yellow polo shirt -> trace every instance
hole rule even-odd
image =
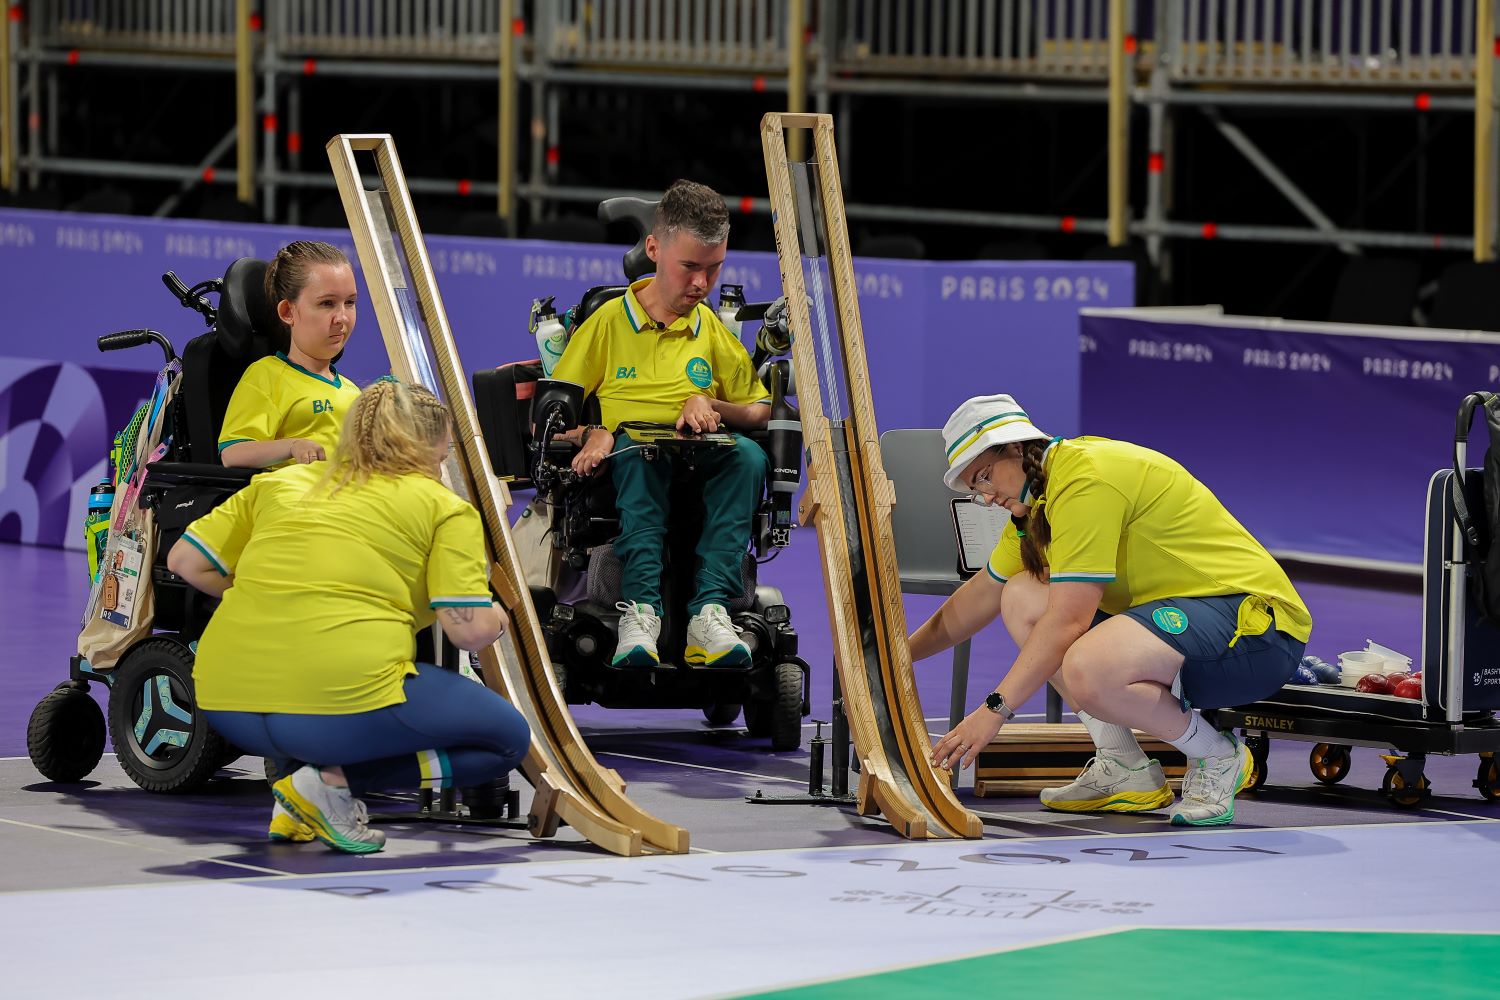
[[[1151,601],[1176,597],[1208,597],[1245,593],[1253,597],[1241,606],[1239,628],[1243,634],[1262,634],[1273,620],[1276,628],[1305,643],[1313,624],[1308,610],[1279,564],[1202,483],[1169,457],[1133,444],[1096,437],[1081,437],[1058,442],[1048,449],[1043,461],[1047,479],[1044,502],[1052,537],[1046,556],[1052,582],[1080,581],[1105,584],[1100,609],[1112,615]],[[987,566],[990,575],[1001,582],[1021,571],[1020,541],[1013,521],[1005,527]]]
[[[331,378],[315,374],[289,360],[283,352],[255,361],[244,372],[230,399],[218,443],[220,453],[230,445],[246,441],[265,441],[301,438],[318,442],[330,455],[338,443],[344,418],[360,393],[358,387],[331,368]],[[290,459],[274,468],[291,464]]]
[[[624,295],[603,305],[574,332],[551,377],[576,384],[599,398],[603,423],[612,431],[625,421],[675,424],[690,396],[702,395],[737,404],[769,403],[769,394],[752,369],[748,352],[705,303],[699,303],[689,316],[679,318],[667,327],[658,329],[636,297],[654,278],[645,278],[631,285]]]
[[[403,679],[414,673],[415,630],[432,624],[436,607],[490,605],[484,534],[477,510],[426,475],[378,476],[331,494],[320,482],[326,463],[311,463],[256,476],[247,487],[189,526],[183,538],[200,550],[220,572],[235,577],[199,642],[194,672],[197,700],[206,709],[271,713],[343,715],[371,711],[404,702]]]

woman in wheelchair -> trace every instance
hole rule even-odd
[[[265,291],[286,330],[287,346],[277,354],[257,360],[245,370],[230,400],[218,444],[221,462],[229,467],[270,468],[325,460],[336,446],[343,418],[359,394],[359,388],[338,373],[333,364],[346,346],[355,322],[356,288],[351,266],[343,253],[327,243],[298,240],[281,249],[265,271]]]
[[[481,521],[475,509],[441,484],[438,471],[451,446],[450,414],[425,388],[403,386],[387,375],[358,398],[348,414],[341,444],[328,466],[294,465],[262,476],[190,527],[169,553],[168,566],[198,589],[224,598],[200,640],[194,672],[198,703],[217,732],[250,754],[312,762],[275,783],[270,838],[320,842],[353,854],[380,850],[385,834],[371,828],[359,795],[364,789],[466,787],[485,784],[511,770],[529,749],[528,724],[506,700],[454,672],[414,662],[415,632],[438,619],[451,642],[472,651],[491,644],[507,627],[506,615],[490,598]]]

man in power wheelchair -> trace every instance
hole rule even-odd
[[[769,360],[790,347],[783,327],[767,322],[753,359],[705,301],[724,257],[729,220],[720,197],[701,185],[678,181],[658,203],[616,198],[601,204],[600,219],[632,221],[642,238],[624,257],[629,286],[594,287],[570,313],[572,335],[551,379],[539,379],[539,364],[508,365],[473,377],[480,421],[496,471],[537,489],[531,515],[546,518],[552,554],[530,580],[559,685],[567,701],[617,707],[701,708],[713,726],[734,722],[743,706],[751,736],[769,737],[774,751],[796,748],[806,707],[807,665],[796,656],[796,634],[778,589],[757,585],[757,558],[788,543],[800,458],[800,425],[788,401],[789,365]],[[583,571],[581,600],[566,594],[568,574]]]

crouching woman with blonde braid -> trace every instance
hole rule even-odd
[[[247,753],[311,762],[275,783],[271,840],[320,840],[336,850],[360,854],[382,849],[385,834],[368,826],[363,789],[473,787],[503,776],[521,760],[530,744],[527,723],[506,700],[454,673],[414,661],[416,631],[438,620],[451,642],[469,651],[492,644],[509,623],[489,594],[484,538],[477,511],[441,484],[438,471],[452,443],[449,412],[432,393],[385,377],[353,402],[333,462],[291,466],[263,475],[190,527],[169,554],[168,566],[201,591],[224,598],[200,641],[194,672],[197,701],[216,730]]]

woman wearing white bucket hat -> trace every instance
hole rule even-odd
[[[1050,681],[1078,712],[1099,751],[1073,784],[1041,793],[1043,805],[1056,810],[1134,812],[1165,808],[1174,798],[1158,763],[1145,757],[1131,731],[1133,727],[1170,743],[1190,758],[1182,799],[1170,813],[1173,824],[1216,825],[1233,821],[1235,794],[1249,783],[1253,767],[1249,751],[1230,734],[1217,731],[1194,710],[1248,703],[1269,695],[1292,677],[1312,628],[1307,609],[1279,565],[1207,488],[1169,457],[1135,445],[1096,437],[1054,438],[1039,430],[1011,396],[997,395],[967,399],[944,427],[948,487],[1005,508],[1012,516],[984,571],[965,583],[909,640],[914,661],[951,648],[1000,616],[1021,651],[988,700],[934,746],[934,764],[969,766],[1018,706]]]

